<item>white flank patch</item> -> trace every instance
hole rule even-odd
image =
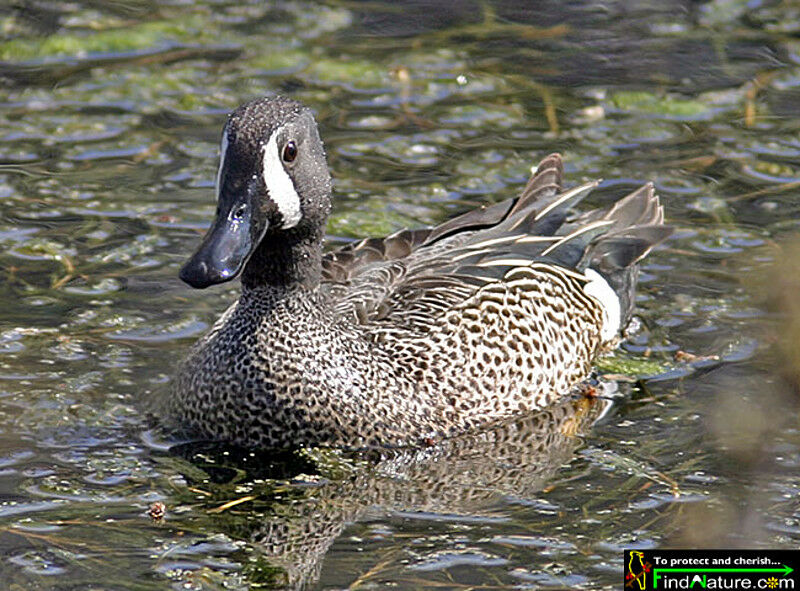
[[[300,200],[293,183],[283,165],[277,144],[277,136],[281,133],[281,127],[272,134],[263,151],[263,178],[270,197],[276,204],[283,219],[282,228],[287,229],[296,226],[302,218]]]
[[[597,272],[592,269],[586,269],[585,274],[589,281],[584,288],[585,293],[595,298],[600,302],[603,313],[603,325],[601,331],[601,336],[604,341],[611,341],[616,337],[620,329],[621,321],[621,310],[619,298],[604,278]]]
[[[220,155],[219,166],[216,177],[215,186],[215,192],[217,200],[219,200],[221,187],[221,179],[227,151],[229,143],[228,138],[228,128],[227,125],[223,128],[223,132],[220,149]]]

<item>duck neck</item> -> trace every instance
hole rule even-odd
[[[289,232],[265,236],[246,265],[242,275],[242,284],[245,289],[272,287],[282,290],[290,290],[296,288],[312,290],[320,284],[322,268],[322,231],[316,231],[311,233]]]

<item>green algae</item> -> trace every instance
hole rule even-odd
[[[315,58],[302,75],[315,83],[327,85],[347,84],[355,88],[371,88],[391,85],[391,79],[387,70],[375,62],[346,56],[342,56],[336,59],[321,57]]]
[[[675,118],[697,118],[706,117],[710,112],[710,107],[705,103],[699,100],[683,99],[672,96],[660,96],[651,92],[639,91],[621,91],[612,94],[609,98],[609,103],[614,107],[622,111],[631,112],[636,112],[654,115],[660,115]]]
[[[602,357],[595,361],[595,366],[600,373],[620,375],[627,376],[633,378],[640,378],[651,377],[662,374],[669,370],[670,366],[662,362],[656,360],[630,356],[620,353],[615,353],[610,355]]]
[[[63,57],[84,57],[88,55],[131,52],[159,48],[172,43],[200,43],[218,39],[208,30],[206,21],[193,17],[179,22],[170,20],[145,23],[129,27],[90,32],[84,34],[68,33],[61,33],[42,38],[28,38],[14,39],[0,43],[0,59],[12,62],[18,62]]]

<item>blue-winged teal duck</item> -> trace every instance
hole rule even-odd
[[[224,128],[216,187],[218,206],[214,222],[198,249],[179,274],[192,287],[203,288],[241,276],[242,294],[192,350],[180,368],[168,406],[176,421],[206,437],[251,447],[408,445],[458,433],[519,413],[540,409],[565,397],[590,374],[592,359],[615,345],[632,311],[638,261],[670,233],[652,185],[644,186],[607,209],[575,214],[572,208],[599,183],[592,182],[564,191],[561,186],[562,166],[560,155],[547,156],[539,165],[519,197],[474,210],[429,229],[402,231],[385,238],[371,238],[323,254],[322,241],[331,204],[331,179],[317,126],[310,109],[292,100],[277,97],[250,101],[232,112]]]

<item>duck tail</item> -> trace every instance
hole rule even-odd
[[[613,296],[618,302],[619,317],[615,333],[629,322],[633,310],[639,263],[653,248],[667,238],[673,231],[672,227],[664,225],[664,212],[652,183],[648,183],[625,197],[606,210],[595,211],[585,215],[581,222],[588,225],[606,223],[605,231],[589,244],[578,267],[591,279],[586,292],[595,291],[605,306],[610,307],[606,300]]]
[[[541,256],[557,264],[583,273],[588,280],[584,291],[600,301],[606,315],[601,336],[605,342],[614,342],[632,315],[639,262],[654,247],[670,235],[673,228],[664,225],[664,211],[651,183],[643,186],[606,209],[594,210],[566,220],[568,212],[562,210],[574,199],[569,195],[574,193],[579,200],[584,191],[590,190],[598,183],[589,183],[563,193],[542,209],[544,217],[535,219],[535,226],[546,224],[554,214],[559,224],[555,235],[561,238],[541,252]]]

